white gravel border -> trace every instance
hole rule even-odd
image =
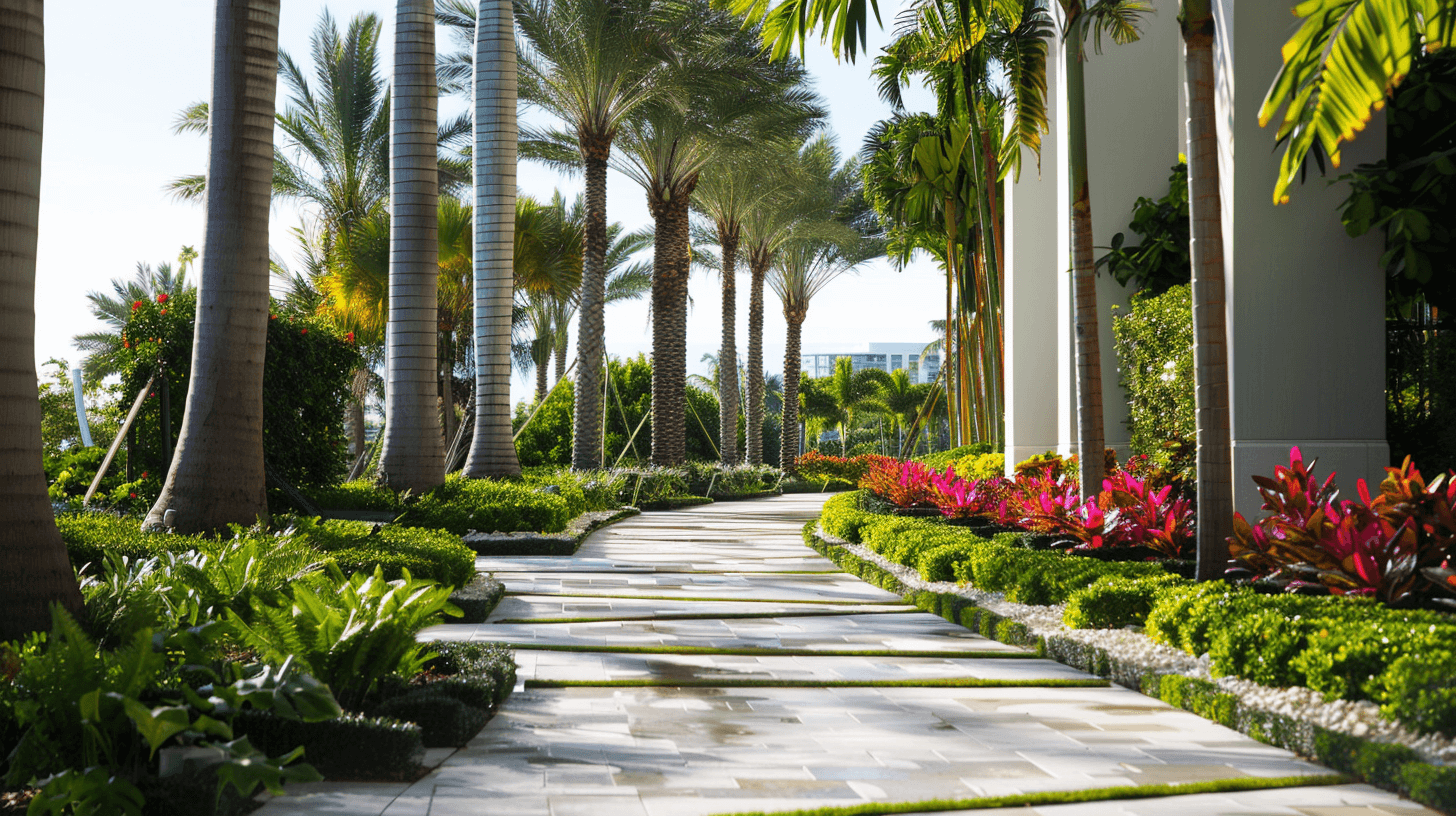
[[[1273,688],[1238,677],[1214,677],[1210,672],[1212,661],[1207,654],[1200,657],[1155,642],[1140,631],[1132,629],[1108,630],[1071,628],[1062,623],[1065,605],[1030,605],[1006,601],[1004,593],[984,591],[965,584],[925,581],[916,570],[889,561],[862,544],[852,543],[826,533],[820,525],[816,532],[824,542],[837,546],[889,572],[912,590],[960,595],[977,606],[1027,626],[1035,634],[1042,637],[1056,636],[1103,649],[1118,659],[1140,668],[1139,673],[1174,674],[1213,682],[1226,692],[1235,694],[1247,707],[1311,723],[1339,732],[1374,741],[1402,744],[1418,752],[1425,761],[1442,765],[1456,764],[1456,741],[1433,734],[1423,736],[1381,716],[1377,705],[1367,701],[1325,701],[1322,694],[1305,687]]]

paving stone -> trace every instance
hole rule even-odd
[[[267,802],[260,816],[303,813],[404,816],[684,816],[1088,789],[1097,787],[1322,774],[1328,770],[1126,689],[1038,687],[652,687],[519,688],[477,738],[414,784],[324,783],[290,787],[297,795]],[[905,607],[896,596],[841,573],[802,545],[798,530],[821,506],[824,496],[803,495],[644,514],[591,534],[572,558],[481,558],[476,564],[495,573],[512,593],[485,624],[443,624],[422,633],[425,640],[498,641],[544,647],[517,651],[521,681],[908,681],[956,678],[1035,682],[1090,676]],[[1427,816],[1432,812],[1366,786],[1346,785],[1013,809],[1018,816],[1256,816]],[[743,655],[553,651],[552,646],[783,650],[783,654]],[[833,650],[895,650],[936,654],[887,657],[814,654]],[[619,618],[580,623],[501,623],[505,620],[558,617]],[[944,657],[940,652],[978,652],[998,656]]]

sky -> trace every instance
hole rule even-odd
[[[85,14],[52,15],[46,34],[47,76],[37,280],[36,362],[42,367],[50,357],[79,362],[71,337],[101,327],[88,311],[87,291],[110,291],[112,278],[131,278],[138,263],[174,262],[183,245],[202,251],[202,206],[173,201],[164,188],[169,180],[205,169],[206,137],[171,132],[179,110],[209,95],[213,4],[196,0],[150,0],[146,16],[124,3],[91,4]],[[804,353],[850,351],[868,342],[929,342],[944,278],[931,261],[919,258],[902,271],[880,258],[835,281],[813,301],[803,328]],[[830,112],[828,125],[845,157],[858,151],[867,130],[891,111],[877,96],[865,52],[857,64],[836,63],[828,47],[814,43],[806,50],[807,66]],[[343,27],[354,14],[372,12],[385,19],[381,73],[389,72],[394,4],[381,0],[290,0],[281,5],[280,48],[307,64],[310,35],[325,7]],[[719,350],[721,331],[721,292],[718,275],[696,272],[691,280],[687,348],[690,373],[707,374],[701,355]],[[606,346],[610,354],[629,357],[651,349],[646,298],[606,307]],[[651,223],[641,188],[613,170],[608,183],[608,217],[632,229]],[[524,161],[518,169],[519,192],[546,200],[558,188],[570,198],[582,190],[581,181]],[[290,232],[306,213],[282,202],[271,209],[270,239],[273,250],[289,263],[296,262],[297,244]],[[766,292],[764,340],[766,371],[781,372],[786,327],[777,298]],[[746,355],[748,280],[740,269],[737,315],[738,354]],[[929,109],[931,94],[916,88],[906,96],[909,108]],[[521,376],[513,380],[513,400],[528,396],[533,381]],[[872,24],[869,54],[877,53],[889,35]],[[441,117],[464,109],[465,99],[443,98]],[[440,31],[439,50],[455,48],[449,33]],[[881,8],[884,21],[893,27],[894,5]]]

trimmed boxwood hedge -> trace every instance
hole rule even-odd
[[[547,486],[534,486],[521,482],[484,479],[470,479],[453,474],[441,485],[423,496],[406,511],[398,523],[403,526],[448,530],[458,536],[472,530],[487,532],[511,532],[515,531],[560,532],[575,515],[558,486],[552,493]]]
[[[271,756],[281,755],[301,745],[305,750],[303,760],[314,766],[327,779],[380,780],[412,781],[421,774],[425,751],[421,728],[416,724],[385,718],[374,718],[348,714],[333,720],[314,722],[284,719],[263,711],[245,709],[236,713],[233,723],[234,736],[247,736],[253,745]]]

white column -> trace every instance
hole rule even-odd
[[[1059,365],[1062,327],[1057,306],[1059,293],[1067,277],[1066,180],[1060,148],[1065,142],[1062,124],[1066,86],[1056,80],[1062,65],[1061,51],[1053,43],[1048,50],[1048,88],[1047,111],[1052,131],[1043,136],[1040,169],[1032,153],[1025,151],[1020,178],[1005,185],[1005,260],[1003,299],[1006,457],[1007,475],[1011,474],[1016,463],[1059,446],[1058,412],[1066,397],[1059,393]]]
[[[1270,201],[1281,152],[1274,151],[1274,126],[1259,128],[1256,115],[1280,61],[1280,48],[1295,29],[1290,0],[1220,0],[1216,6],[1220,151],[1229,306],[1232,427],[1236,508],[1246,516],[1260,516],[1260,499],[1249,478],[1255,474],[1271,475],[1275,465],[1287,463],[1290,446],[1299,445],[1307,461],[1318,456],[1320,474],[1338,472],[1337,484],[1352,494],[1357,477],[1378,480],[1390,454],[1384,438],[1384,279],[1378,264],[1382,240],[1373,233],[1355,241],[1344,233],[1336,208],[1348,192],[1345,184],[1329,185],[1312,167],[1309,182],[1291,188],[1291,202],[1277,207]],[[1384,156],[1384,119],[1380,113],[1343,152],[1342,165],[1348,169]],[[1235,145],[1244,146],[1235,162]]]
[[[1122,232],[1130,245],[1142,240],[1129,230],[1133,207],[1138,197],[1160,198],[1168,191],[1168,177],[1183,148],[1179,140],[1181,37],[1178,21],[1179,0],[1153,0],[1153,11],[1142,18],[1140,40],[1121,46],[1104,37],[1101,55],[1089,44],[1086,75],[1089,169],[1095,256],[1105,255],[1115,234]],[[1114,313],[1124,315],[1131,290],[1118,284],[1109,273],[1098,275],[1097,292],[1106,443],[1124,460],[1129,454],[1128,401],[1119,376],[1112,321]]]

